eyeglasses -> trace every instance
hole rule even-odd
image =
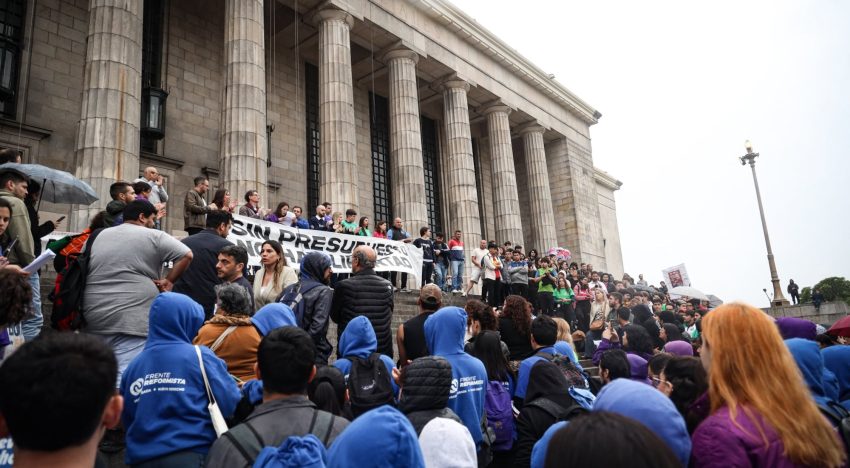
[[[651,378],[653,387],[658,388],[660,387],[662,383],[668,385],[672,388],[672,384],[670,382],[657,377],[653,377],[652,380]]]

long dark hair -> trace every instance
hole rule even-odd
[[[487,304],[479,300],[473,299],[466,302],[464,308],[467,313],[468,319],[467,325],[471,326],[473,321],[479,321],[481,331],[488,330],[498,330],[498,320],[492,308]]]
[[[315,377],[308,385],[308,398],[316,405],[318,409],[326,411],[337,416],[344,416],[346,387],[345,378],[341,371],[337,368],[332,366],[322,366],[317,369]]]
[[[220,210],[226,210],[229,208],[224,206],[224,198],[228,190],[226,189],[217,189],[213,197],[212,203],[216,205]]]
[[[471,354],[482,361],[487,372],[489,380],[500,381],[506,380],[510,377],[512,380],[514,376],[502,351],[500,336],[498,332],[490,330],[484,330],[476,337]]]
[[[285,206],[289,207],[289,204],[286,202],[280,202],[277,206],[276,211],[275,209],[274,215],[280,217],[284,215],[281,212],[282,208]]]
[[[502,317],[507,317],[511,319],[520,336],[526,337],[530,336],[529,332],[532,319],[530,314],[527,309],[528,302],[521,296],[517,295],[509,295],[505,300],[502,312]]]
[[[674,341],[684,341],[689,342],[689,340],[684,336],[679,327],[673,324],[669,323],[664,323],[662,326],[666,333],[667,337],[667,342]]]
[[[627,335],[628,344],[624,346],[625,350],[649,355],[653,355],[654,350],[653,345],[653,341],[646,329],[639,325],[631,324],[624,327],[624,334]]]
[[[665,378],[672,386],[670,398],[679,412],[684,418],[691,434],[702,419],[699,415],[688,410],[693,402],[708,390],[708,383],[707,374],[701,362],[698,358],[682,356],[677,356],[670,359],[663,370]]]

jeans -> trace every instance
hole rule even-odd
[[[447,265],[442,262],[435,262],[435,282],[441,290],[441,291],[445,291],[446,281]]]
[[[541,314],[551,316],[553,315],[555,306],[553,294],[552,292],[538,292],[537,296],[538,306]]]
[[[462,284],[464,265],[465,262],[462,260],[452,260],[451,263],[452,272],[453,276],[452,281],[452,290],[461,290],[463,285]]]
[[[22,334],[25,340],[29,341],[37,337],[41,331],[43,323],[43,318],[41,304],[40,280],[38,272],[34,272],[28,278],[32,291],[32,297],[31,310],[29,316],[21,322]]]
[[[594,341],[602,339],[602,333],[601,329],[596,331],[589,331],[586,333],[585,344],[585,356],[591,359],[596,350],[596,346]]]
[[[143,351],[147,338],[143,337],[123,334],[105,334],[103,335],[97,335],[108,345],[113,349],[118,365],[118,372],[116,388],[120,387],[121,378],[124,372],[132,360]]]
[[[422,270],[421,287],[425,285],[433,282],[432,278],[434,270],[434,262],[423,262]]]

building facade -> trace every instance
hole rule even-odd
[[[0,9],[5,50],[0,65],[0,146],[22,149],[24,160],[66,170],[89,182],[102,199],[90,207],[43,206],[50,212],[71,212],[75,229],[109,201],[108,186],[116,180],[134,180],[145,166],[157,167],[171,196],[163,228],[175,234],[182,232],[182,198],[198,174],[209,177],[212,188],[227,188],[237,201],[250,189],[259,189],[262,205],[274,208],[280,200],[303,207],[308,216],[319,202],[330,201],[339,212],[351,207],[375,221],[400,217],[414,236],[424,224],[449,234],[459,228],[470,251],[481,238],[509,241],[542,251],[557,245],[571,249],[575,258],[619,275],[623,274],[614,193],[621,183],[593,166],[589,129],[602,115],[450,3],[443,0],[29,0],[1,0]]]

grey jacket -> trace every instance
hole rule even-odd
[[[528,268],[526,262],[517,262],[521,265],[516,266],[512,266],[516,262],[509,262],[507,264],[507,268],[510,278],[510,284],[528,284]]]
[[[206,204],[200,193],[193,189],[188,190],[184,200],[184,229],[193,228],[205,229],[206,225],[206,214],[211,211],[210,207]]]
[[[254,410],[242,424],[249,423],[260,438],[263,446],[271,446],[278,447],[290,436],[303,436],[307,434],[315,412],[320,410],[304,395],[297,396],[263,403]],[[247,460],[233,444],[229,438],[222,436],[216,440],[208,453],[205,466],[209,468],[221,467],[225,468],[248,467],[253,466],[254,460]],[[343,418],[334,416],[330,435],[328,439],[328,448],[344,429],[348,426],[349,422]]]

